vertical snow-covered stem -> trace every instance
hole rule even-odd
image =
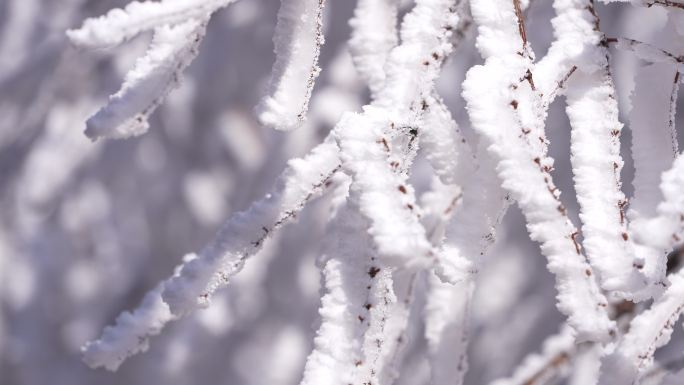
[[[468,339],[468,330],[472,295],[474,288],[474,281],[468,278],[454,284],[445,283],[435,276],[429,276],[428,300],[425,310],[426,326],[425,335],[428,345],[428,358],[430,365],[431,384],[435,385],[450,384],[459,385],[463,383],[463,379],[468,367],[466,351]]]
[[[653,63],[640,68],[636,74],[635,83],[635,88],[632,94],[632,108],[629,114],[630,126],[632,133],[632,153],[635,169],[634,184],[634,196],[631,200],[629,214],[630,219],[636,219],[640,217],[649,217],[656,214],[656,206],[662,199],[662,194],[659,188],[661,174],[671,166],[677,154],[678,147],[674,125],[674,111],[678,87],[679,74],[676,67],[669,63]]]
[[[508,206],[505,192],[501,189],[499,179],[484,147],[479,146],[477,156],[477,168],[473,168],[472,162],[458,165],[465,177],[459,181],[464,185],[460,204],[455,208],[451,204],[444,209],[443,216],[453,216],[446,230],[446,240],[440,255],[440,263],[437,270],[441,278],[431,277],[425,315],[427,342],[432,384],[462,384],[468,366],[467,359],[467,352],[471,303],[474,286],[473,274],[477,271],[478,259],[484,255],[494,240],[496,228]]]
[[[323,27],[323,13],[325,0],[281,0],[281,5],[278,15],[278,20],[273,38],[276,57],[270,81],[268,95],[263,98],[256,110],[261,123],[280,130],[291,130],[296,128],[306,119],[309,103],[316,79],[320,72],[318,62],[321,49],[324,42]]]
[[[368,85],[372,96],[376,96],[384,85],[385,77],[384,65],[390,52],[397,44],[398,40],[397,32],[398,0],[359,0],[354,12],[354,16],[349,23],[352,29],[352,33],[349,42],[349,48],[356,68],[358,72]]]
[[[504,186],[518,203],[527,221],[528,229],[533,240],[540,242],[542,253],[547,257],[549,270],[555,274],[559,310],[568,316],[568,322],[576,331],[578,340],[608,341],[615,334],[615,326],[606,312],[607,302],[599,288],[591,268],[582,252],[576,239],[578,232],[567,216],[551,176],[553,160],[547,155],[547,141],[544,134],[544,121],[546,113],[542,98],[535,85],[531,65],[533,55],[527,42],[519,2],[503,0],[493,2],[472,0],[471,7],[479,32],[477,44],[486,61],[483,66],[475,66],[468,71],[463,87],[469,114],[474,129],[490,143],[489,150],[498,161],[497,170]]]
[[[369,276],[371,270],[372,242],[365,230],[366,225],[365,220],[355,209],[346,204],[339,209],[329,228],[329,236],[326,247],[326,252],[322,259],[326,293],[322,297],[320,310],[321,322],[314,341],[314,349],[307,359],[301,385],[340,385],[352,383],[355,370],[362,365],[362,337],[370,321],[369,309],[365,306],[373,276]]]
[[[579,30],[595,26],[582,42],[584,47],[582,57],[576,58],[578,71],[568,83],[567,98],[567,111],[571,126],[571,159],[577,196],[581,211],[582,229],[587,256],[598,273],[603,289],[636,292],[643,288],[644,279],[635,266],[633,249],[628,234],[624,211],[626,199],[621,189],[621,173],[623,162],[620,153],[620,136],[623,124],[618,121],[618,109],[614,86],[609,68],[607,48],[600,43],[604,38],[598,27],[598,19],[591,3],[587,2],[569,9],[585,17],[575,17],[575,24]]]
[[[614,353],[607,357],[601,370],[600,385],[628,385],[637,384],[640,377],[652,367],[655,350],[669,342],[675,324],[684,310],[684,269],[669,277],[672,285],[653,304],[650,309],[645,311],[634,318],[630,325],[629,331],[623,338],[617,347]]]
[[[547,54],[535,67],[535,74],[547,106],[560,91],[567,94],[567,113],[572,127],[571,144],[571,159],[577,197],[581,210],[580,215],[587,257],[598,274],[601,285],[605,290],[617,290],[631,296],[645,287],[646,279],[637,267],[643,267],[643,263],[636,263],[633,246],[629,236],[624,211],[627,201],[622,191],[620,174],[623,164],[620,154],[620,136],[623,124],[618,121],[618,109],[612,77],[610,72],[607,40],[599,28],[599,20],[591,0],[555,0],[554,7],[557,15],[552,22],[556,38]]]

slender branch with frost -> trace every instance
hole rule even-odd
[[[468,366],[467,353],[472,297],[474,289],[474,275],[477,271],[480,261],[494,242],[496,230],[509,206],[508,197],[500,186],[499,179],[494,170],[494,165],[483,147],[479,145],[477,155],[477,168],[473,168],[473,162],[458,163],[465,177],[462,179],[463,189],[458,208],[451,204],[446,207],[443,216],[453,216],[446,229],[446,238],[440,256],[440,263],[436,269],[440,279],[431,276],[428,300],[425,311],[426,335],[432,383],[436,385],[445,383],[462,384]]]
[[[337,147],[330,139],[315,148],[306,158],[290,160],[287,168],[281,175],[273,191],[260,200],[255,202],[245,211],[236,214],[225,223],[214,239],[198,255],[192,254],[186,256],[174,275],[161,284],[162,290],[158,287],[147,295],[138,309],[132,312],[132,316],[123,316],[117,319],[117,323],[106,330],[101,338],[88,346],[85,351],[85,361],[94,367],[103,366],[114,371],[124,359],[145,349],[148,336],[157,334],[167,322],[187,314],[198,308],[208,305],[212,294],[219,288],[227,284],[230,278],[241,270],[246,260],[261,249],[266,239],[288,222],[292,221],[310,200],[325,190],[331,177],[340,169]],[[162,309],[168,305],[171,315]]]
[[[309,103],[316,79],[321,71],[318,65],[321,48],[324,42],[323,27],[323,13],[325,0],[281,0],[281,6],[278,15],[278,20],[273,39],[275,47],[276,60],[273,67],[268,93],[257,107],[257,114],[261,123],[280,130],[291,130],[297,128],[306,118]]]
[[[192,20],[172,27],[162,26],[157,28],[147,53],[137,61],[134,68],[126,74],[122,88],[115,94],[110,96],[108,103],[87,121],[85,135],[94,140],[101,137],[120,139],[144,134],[149,128],[148,118],[161,104],[171,91],[179,86],[182,74],[198,54],[199,45],[205,34],[207,21],[198,21]]]

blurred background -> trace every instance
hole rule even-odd
[[[299,156],[321,141],[344,111],[359,110],[369,95],[355,73],[346,46],[355,1],[327,1],[325,23],[326,42],[321,59],[322,72],[313,95],[309,119],[302,129],[287,134],[259,126],[252,110],[264,93],[274,59],[272,38],[279,2],[275,0],[241,0],[214,15],[199,55],[180,86],[153,116],[148,134],[123,141],[89,141],[83,134],[86,120],[119,86],[125,73],[145,50],[150,37],[145,35],[112,50],[88,52],[73,49],[65,38],[65,30],[79,26],[84,19],[127,4],[127,0],[0,0],[0,385],[152,384],[297,384],[317,326],[320,271],[315,264],[329,212],[329,201],[323,197],[308,207],[296,222],[279,233],[214,300],[212,307],[176,322],[151,341],[150,351],[131,358],[115,373],[90,369],[80,361],[80,346],[92,339],[123,310],[133,308],[158,281],[170,275],[185,253],[198,250],[211,239],[221,222],[267,192],[289,158]],[[558,331],[563,318],[555,308],[553,280],[536,245],[529,240],[520,211],[510,208],[478,280],[473,313],[468,384],[483,384],[510,373],[527,353],[536,351],[545,337]],[[674,48],[665,11],[613,4],[597,8],[608,37],[623,36]],[[552,155],[556,160],[555,177],[566,206],[578,224],[569,160],[569,125],[564,113],[564,100],[560,98],[553,104],[547,123]],[[438,89],[474,146],[460,89],[467,68],[480,62],[471,34],[444,68]],[[429,379],[420,322],[412,328],[400,384],[425,384]],[[538,58],[544,54],[552,39],[550,1],[537,0],[527,12],[528,33]],[[613,52],[613,70],[619,93],[622,121],[626,123],[635,69],[642,64],[628,52]],[[415,166],[413,180],[419,193],[429,187],[432,172],[420,158]],[[622,136],[626,165],[623,175],[625,193],[631,192],[630,132],[627,128]],[[657,357],[675,357],[684,351],[681,326],[676,328],[674,340]],[[418,316],[425,299],[418,296],[416,306]],[[405,11],[411,8],[411,1],[403,1]]]

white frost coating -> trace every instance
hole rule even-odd
[[[336,230],[326,240],[326,252],[322,259],[324,264],[323,273],[325,280],[325,293],[322,298],[320,309],[321,322],[314,340],[314,349],[307,359],[301,385],[345,385],[353,382],[353,374],[361,359],[361,339],[370,319],[368,310],[364,306],[369,293],[367,287],[373,278],[367,274],[370,270],[371,240],[365,231],[365,219],[355,210],[344,204],[339,210],[331,225],[331,229]]]
[[[574,337],[572,329],[566,326],[559,333],[548,338],[544,341],[541,353],[535,353],[528,355],[510,378],[495,380],[490,385],[526,385],[552,383],[551,381],[563,367],[567,367],[570,363],[570,356],[573,355],[576,349]]]
[[[408,174],[395,172],[388,163],[389,151],[389,138],[384,137],[383,132],[390,124],[385,111],[376,107],[365,106],[363,114],[346,113],[334,131],[340,147],[343,167],[353,178],[351,191],[358,195],[360,211],[371,220],[369,231],[378,246],[378,253],[385,263],[391,266],[418,268],[430,265],[434,258],[424,228],[418,219],[415,211],[416,205],[412,187],[408,183]]]
[[[439,96],[435,95],[425,99],[426,108],[419,131],[419,143],[434,171],[444,184],[453,184],[457,181],[464,181],[462,169],[457,166],[462,163],[468,163],[473,161],[464,139],[457,124],[452,118],[448,110]]]
[[[150,47],[145,55],[137,60],[134,68],[127,73],[121,89],[109,98],[109,102],[87,121],[85,135],[94,140],[101,137],[119,139],[144,134],[149,128],[148,118],[172,90],[178,86],[183,72],[195,58],[198,52],[198,47],[206,32],[206,21],[191,20],[172,27],[163,26],[156,29]]]
[[[613,354],[607,357],[601,371],[600,385],[628,385],[638,383],[639,377],[652,367],[655,350],[664,345],[670,340],[675,324],[684,310],[684,270],[670,276],[671,285],[663,295],[654,302],[651,308],[636,316],[630,324],[629,331],[623,338]]]
[[[142,304],[130,316],[125,313],[117,320],[117,325],[106,330],[99,340],[86,347],[86,359],[92,366],[106,366],[114,371],[126,357],[145,350],[147,337],[158,333],[166,323],[187,314],[200,307],[208,305],[213,292],[227,283],[230,278],[241,270],[246,260],[260,250],[267,237],[295,218],[306,202],[326,188],[330,178],[339,168],[338,149],[330,139],[313,149],[306,158],[289,160],[288,167],[281,175],[273,192],[262,199],[253,203],[248,210],[235,214],[225,223],[212,242],[205,247],[199,255],[191,254],[184,257],[184,263],[177,268],[173,276],[160,284],[157,288],[147,294]]]
[[[460,162],[458,166],[459,170],[458,174],[463,176],[460,182],[463,186],[462,204],[455,211],[453,219],[449,222],[446,231],[446,238],[436,272],[443,281],[457,283],[465,279],[470,279],[472,275],[478,271],[479,260],[493,243],[495,239],[496,228],[501,221],[509,206],[509,198],[501,186],[501,182],[495,171],[495,165],[484,145],[480,144],[477,149],[476,164],[474,160]],[[464,159],[472,156],[468,148],[463,146]]]
[[[146,294],[140,306],[132,313],[124,312],[117,317],[115,325],[106,327],[98,340],[89,342],[82,348],[84,361],[92,368],[103,367],[114,372],[126,358],[148,349],[149,344],[148,338],[159,333],[165,324],[173,319],[168,307],[161,299],[162,286],[160,285],[155,289]]]
[[[673,117],[678,85],[674,81],[677,75],[675,68],[669,63],[657,63],[644,66],[638,70],[635,80],[635,88],[632,94],[632,109],[629,114],[630,127],[632,131],[632,156],[634,160],[635,174],[633,183],[634,187],[634,196],[631,200],[628,214],[631,219],[654,216],[656,212],[656,206],[662,199],[662,194],[659,188],[661,174],[671,166],[677,153],[677,143]]]
[[[72,43],[79,47],[91,49],[112,47],[120,44],[143,32],[167,25],[172,25],[184,23],[192,19],[202,20],[208,17],[214,12],[231,3],[235,0],[165,0],[158,2],[147,1],[143,2],[132,1],[123,9],[112,9],[106,15],[86,20],[80,29],[66,31],[68,36]]]
[[[664,199],[657,207],[657,216],[649,219],[638,219],[633,222],[633,227],[636,239],[638,243],[648,246],[660,251],[664,254],[670,251],[673,247],[681,245],[684,240],[684,156],[679,155],[674,162],[672,168],[662,174],[662,181],[660,186]]]
[[[322,19],[325,0],[281,0],[281,6],[278,15],[278,20],[273,40],[274,40],[276,58],[270,81],[268,95],[264,97],[255,110],[261,123],[280,130],[291,130],[297,128],[306,118],[309,102],[316,79],[320,71],[318,64],[321,46],[325,43],[322,28]]]
[[[288,167],[280,177],[273,192],[253,204],[246,211],[235,214],[225,223],[211,243],[204,247],[198,257],[184,264],[173,277],[168,280],[164,286],[163,298],[169,305],[173,314],[184,315],[200,307],[207,306],[214,291],[227,284],[232,276],[241,270],[246,259],[260,250],[266,238],[285,224],[295,218],[307,201],[325,188],[329,179],[338,169],[339,161],[337,148],[332,140],[328,140],[313,149],[304,159],[293,159],[288,162]]]
[[[423,104],[421,99],[430,95],[444,61],[454,48],[452,39],[455,31],[459,31],[463,26],[463,18],[459,16],[462,6],[462,0],[418,0],[411,12],[406,15],[401,26],[401,44],[392,50],[385,66],[386,77],[385,86],[379,93],[373,104],[386,109],[398,124],[408,124],[413,111],[420,111]]]
[[[479,32],[477,43],[480,50],[487,59],[484,66],[475,66],[469,70],[463,85],[463,95],[466,100],[473,128],[490,143],[489,150],[498,161],[497,171],[503,182],[503,186],[518,203],[526,219],[531,238],[541,243],[541,251],[547,257],[549,270],[555,274],[559,310],[568,316],[568,323],[576,330],[578,340],[608,341],[615,334],[615,324],[607,317],[607,303],[575,238],[578,232],[567,216],[550,173],[553,161],[547,154],[543,126],[545,115],[541,97],[536,90],[530,70],[532,54],[523,39],[524,29],[520,25],[513,2],[502,0],[493,2],[473,0],[471,7]]]
[[[354,17],[349,23],[352,29],[352,33],[349,42],[349,49],[356,68],[360,75],[367,83],[372,95],[376,95],[383,87],[385,78],[384,66],[391,49],[397,45],[398,40],[396,24],[397,24],[398,0],[359,0],[354,13]]]

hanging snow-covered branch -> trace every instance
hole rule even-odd
[[[188,1],[166,0],[161,2],[132,2],[123,9],[115,9],[98,18],[88,19],[80,29],[67,31],[67,35],[75,46],[86,48],[104,48],[118,45],[148,30],[154,30],[154,35],[149,48],[145,55],[137,61],[133,69],[127,73],[121,88],[116,94],[110,96],[108,103],[86,122],[86,135],[93,140],[101,137],[120,139],[144,134],[149,128],[148,120],[150,116],[174,88],[178,87],[183,73],[196,57],[209,19],[214,12],[235,0],[196,0]]]
[[[306,118],[309,103],[316,80],[320,72],[318,63],[321,47],[324,43],[323,26],[323,13],[325,0],[281,0],[281,6],[278,15],[278,20],[273,40],[275,47],[276,60],[274,64],[269,87],[268,95],[263,98],[257,109],[258,119],[264,124],[279,130],[291,130],[297,128]]]

